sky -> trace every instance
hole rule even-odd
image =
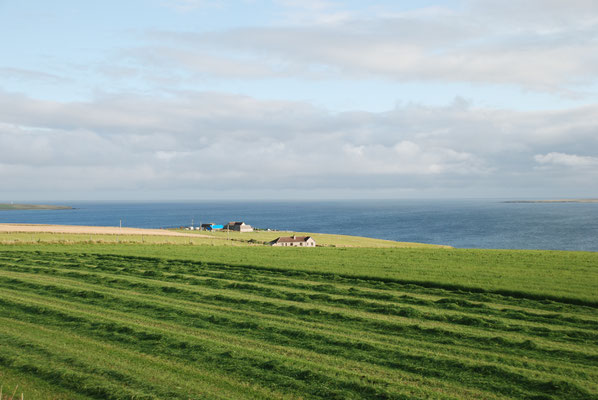
[[[502,198],[525,199],[598,197],[598,2],[594,0],[424,0],[420,1],[294,0],[141,0],[84,2],[77,0],[0,0],[0,202],[84,200],[344,199],[461,198]]]

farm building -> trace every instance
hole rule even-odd
[[[244,223],[245,222],[230,222],[226,225],[225,225],[223,229],[227,229],[232,231],[247,232],[253,232],[253,228],[249,225]]]
[[[221,230],[223,229],[223,225],[219,225],[212,223],[208,223],[206,224],[201,224],[201,229],[204,230],[208,231],[217,230]]]
[[[308,236],[294,236],[288,237],[280,237],[269,243],[270,245],[275,246],[286,246],[307,247],[316,247],[316,242],[312,237]]]

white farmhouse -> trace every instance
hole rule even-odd
[[[308,236],[294,236],[288,237],[280,237],[269,243],[272,246],[285,246],[306,247],[316,247],[316,242],[312,237]]]

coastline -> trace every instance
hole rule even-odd
[[[598,203],[598,199],[556,199],[554,200],[514,200],[504,201],[501,203],[526,203],[524,204],[533,203]]]
[[[53,205],[48,205],[26,204],[14,204],[0,203],[0,211],[23,210],[72,210],[73,208],[69,206]]]

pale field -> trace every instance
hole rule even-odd
[[[41,242],[50,243],[79,243],[83,242],[110,243],[186,244],[226,246],[262,246],[280,236],[289,236],[293,235],[313,237],[318,246],[331,247],[356,247],[385,248],[450,247],[418,243],[392,241],[355,236],[299,232],[271,231],[261,231],[246,233],[221,231],[215,232],[132,228],[85,226],[51,225],[32,224],[0,224],[0,244],[37,243]]]
[[[159,229],[148,229],[120,227],[84,226],[62,225],[30,224],[6,224],[0,223],[0,232],[7,233],[51,233],[74,234],[92,234],[115,235],[144,235],[167,236],[197,236],[191,234],[178,231]]]
[[[243,242],[252,242],[258,244],[264,244],[274,240],[279,237],[284,236],[309,236],[313,238],[318,246],[343,247],[393,247],[397,248],[434,247],[450,248],[450,246],[408,242],[403,242],[356,236],[332,234],[284,231],[269,231],[237,232],[221,230],[209,232],[201,231],[201,235],[217,238]]]

